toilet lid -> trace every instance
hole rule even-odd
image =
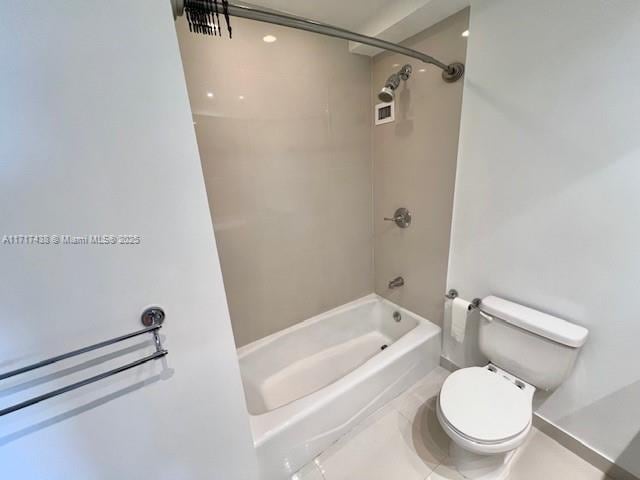
[[[492,372],[485,368],[471,367],[453,372],[444,382],[439,398],[440,410],[449,425],[465,436],[480,443],[498,443],[517,436],[528,427],[532,416],[531,398],[517,386],[497,373]]]

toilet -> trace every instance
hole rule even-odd
[[[455,371],[445,380],[438,398],[437,417],[444,430],[451,439],[450,457],[456,468],[466,478],[477,480],[502,480],[508,475],[510,462],[517,448],[523,444],[532,426],[532,401],[535,390],[552,390],[559,386],[572,370],[580,349],[586,341],[589,330],[561,319],[495,296],[483,298],[480,305],[479,348],[491,363],[483,367],[470,367]]]

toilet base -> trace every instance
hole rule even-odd
[[[474,480],[502,480],[506,479],[509,473],[511,461],[516,450],[503,453],[487,455],[480,455],[469,451],[461,447],[452,441],[450,444],[450,456],[456,469],[466,478]]]

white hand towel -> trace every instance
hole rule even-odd
[[[466,325],[467,318],[470,308],[470,303],[458,297],[454,299],[453,298],[451,312],[451,335],[457,342],[462,343],[465,337]]]

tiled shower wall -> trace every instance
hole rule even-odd
[[[182,18],[177,27],[197,137],[236,343],[243,345],[373,291],[372,175],[371,170],[371,58],[350,54],[344,41],[261,23],[234,18],[234,40],[190,35]],[[267,44],[262,37],[273,34],[278,40]]]
[[[396,96],[396,122],[374,127],[373,136],[375,252],[375,292],[425,317],[441,326],[443,322],[443,297],[445,293],[461,111],[463,80],[449,85],[441,79],[441,70],[406,57],[394,54],[382,54],[374,58],[372,104],[378,103],[377,94],[387,77],[407,62],[413,65],[413,76],[398,89]],[[403,43],[412,48],[425,52],[447,63],[455,61],[465,62],[467,39],[461,35],[468,28],[469,14],[468,8],[452,16]],[[400,229],[392,223],[383,221],[383,217],[391,217],[397,207],[407,207],[413,215],[412,225],[406,229]],[[394,290],[388,289],[388,281],[397,276],[404,276],[405,286]]]

